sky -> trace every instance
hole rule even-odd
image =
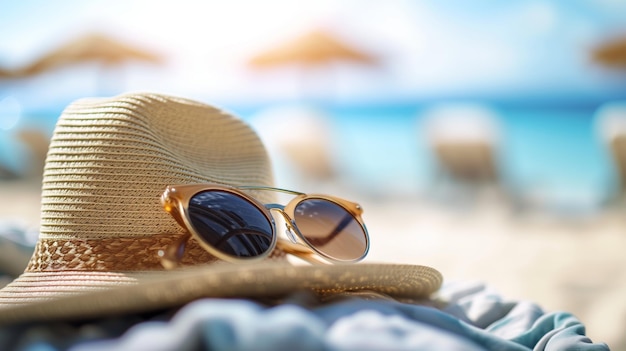
[[[416,1],[403,0],[321,1],[297,2],[282,0],[250,1],[196,1],[156,2],[144,0],[120,1],[90,1],[62,0],[54,2],[27,0],[0,3],[0,67],[19,67],[60,44],[83,33],[97,31],[161,55],[166,59],[162,66],[135,65],[102,72],[90,67],[75,70],[82,79],[70,79],[52,74],[27,82],[10,85],[0,82],[0,90],[26,91],[33,97],[33,87],[38,86],[37,101],[52,102],[62,95],[98,93],[104,78],[111,90],[157,90],[194,97],[213,96],[217,98],[246,101],[299,98],[308,94],[338,101],[369,100],[401,100],[464,97],[495,99],[597,100],[623,98],[626,91],[626,70],[609,69],[590,60],[591,51],[601,43],[613,38],[626,37],[626,0],[581,0],[561,1],[517,0],[501,2],[483,0],[471,1],[432,0]],[[246,62],[254,55],[315,28],[327,28],[349,44],[379,58],[379,66],[333,65],[312,69],[285,68],[261,71],[251,69]]]
[[[378,104],[390,107],[382,116],[394,115],[394,105],[414,116],[414,105],[466,101],[489,104],[510,103],[516,106],[557,106],[566,108],[584,105],[585,109],[566,116],[529,112],[508,121],[522,121],[510,141],[517,147],[516,167],[532,181],[549,175],[560,182],[564,173],[577,174],[582,180],[565,190],[603,187],[609,170],[598,155],[602,155],[586,114],[603,103],[626,99],[626,70],[606,67],[591,60],[591,52],[603,43],[618,38],[626,38],[626,0],[509,0],[505,1],[399,0],[330,0],[304,1],[272,0],[191,1],[160,2],[145,0],[56,0],[23,0],[19,1],[0,1],[0,69],[14,69],[24,66],[62,44],[86,34],[96,32],[160,55],[165,60],[159,65],[131,63],[105,69],[92,63],[56,70],[26,79],[0,81],[0,132],[10,130],[17,120],[6,116],[28,116],[19,123],[26,123],[41,110],[53,117],[45,120],[50,131],[61,109],[75,99],[100,95],[110,96],[127,91],[144,90],[182,96],[223,106],[252,106],[251,111],[260,104],[314,99],[356,107]],[[329,31],[342,41],[377,58],[378,65],[330,64],[314,68],[286,67],[257,71],[247,64],[255,55],[319,27]],[[354,131],[354,148],[372,150],[356,156],[351,152],[346,159],[360,166],[354,174],[362,174],[362,164],[373,165],[368,174],[381,169],[379,161],[389,162],[389,167],[418,168],[406,163],[415,155],[399,155],[397,149],[411,149],[413,135],[405,126],[349,124],[364,119],[360,116],[347,120],[344,132]],[[382,141],[369,143],[361,132],[365,129]],[[580,168],[582,155],[586,155],[586,172],[569,172]],[[4,145],[0,134],[0,150],[15,150],[14,145]],[[21,158],[12,151],[8,154],[18,162]],[[407,133],[400,146],[399,133]],[[578,150],[577,157],[569,157],[572,150]],[[545,158],[539,163],[537,154]],[[415,176],[407,171],[407,179]]]

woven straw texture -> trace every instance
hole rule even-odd
[[[42,188],[42,211],[40,239],[27,271],[74,269],[99,270],[138,270],[160,268],[155,253],[185,231],[161,207],[159,198],[166,185],[175,184],[211,182],[231,185],[254,184],[272,185],[271,167],[265,149],[252,129],[237,118],[215,108],[193,101],[151,94],[133,94],[110,99],[91,99],[79,100],[68,107],[58,121],[47,157]],[[210,261],[211,257],[199,249],[190,251],[186,263],[190,264]],[[267,193],[255,195],[268,202]]]
[[[255,296],[286,293],[298,289],[311,289],[320,293],[371,290],[408,297],[425,297],[438,289],[442,281],[440,273],[430,267],[385,265],[293,266],[288,263],[283,252],[276,249],[267,261],[250,266],[220,263],[191,239],[182,261],[186,267],[203,265],[189,273],[185,268],[175,271],[163,271],[157,254],[185,232],[162,208],[159,199],[167,184],[206,183],[273,186],[270,160],[260,139],[249,126],[237,118],[210,106],[194,101],[156,94],[136,93],[109,98],[83,99],[68,106],[59,119],[49,149],[43,176],[40,237],[29,265],[21,276],[0,290],[0,319],[5,321],[92,315],[109,311],[121,312],[183,303],[200,296]],[[262,202],[275,202],[271,192],[251,193]],[[80,293],[90,293],[78,299]]]
[[[136,93],[110,98],[80,99],[66,108],[58,120],[49,148],[43,177],[40,237],[26,272],[87,271],[117,272],[161,269],[158,253],[185,232],[162,208],[158,198],[167,185],[206,182],[234,185],[273,185],[270,161],[264,147],[255,132],[241,120],[213,107],[190,100],[155,94]],[[191,239],[182,262],[188,266],[217,260]],[[18,293],[23,287],[21,277],[0,291],[0,303],[10,303],[27,295]],[[263,201],[274,201],[269,192],[260,192],[253,195]],[[49,291],[54,282],[43,280],[42,290]],[[104,284],[111,276],[106,274],[93,281]],[[283,257],[284,253],[276,251],[272,257]],[[29,284],[36,287],[37,279],[29,279]],[[109,283],[119,283],[117,277]],[[72,280],[78,276],[68,275]]]
[[[252,184],[272,185],[271,167],[265,150],[258,137],[251,128],[238,119],[212,107],[191,101],[154,95],[126,95],[117,98],[80,100],[67,108],[58,121],[46,161],[42,191],[41,239],[88,239],[149,236],[160,233],[182,233],[182,229],[161,208],[159,198],[166,185],[210,182],[235,185]],[[266,200],[268,194],[258,194],[261,200]]]
[[[417,302],[426,299],[442,284],[442,275],[433,268],[418,265],[362,264],[318,266],[294,266],[277,261],[265,262],[252,265],[236,265],[221,263],[211,265],[211,269],[195,267],[160,276],[154,274],[134,277],[143,281],[137,285],[129,276],[117,277],[123,285],[116,289],[77,295],[74,286],[55,286],[56,290],[37,292],[41,299],[25,306],[7,306],[0,312],[0,324],[38,320],[47,320],[61,318],[88,318],[106,315],[140,312],[179,306],[202,297],[227,297],[276,298],[297,291],[308,290],[323,296],[364,292]],[[51,303],[45,301],[60,289],[72,290],[75,294]],[[76,284],[91,283],[86,277],[73,277]],[[55,279],[54,274],[46,274],[47,279]],[[30,294],[29,285],[25,284],[25,293]]]

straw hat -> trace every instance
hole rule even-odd
[[[264,147],[255,132],[241,120],[215,108],[195,101],[154,94],[127,94],[112,98],[82,99],[68,106],[58,121],[48,152],[43,178],[40,237],[32,257],[24,273],[0,291],[0,323],[75,317],[92,317],[106,314],[142,311],[181,305],[199,297],[277,297],[304,288],[322,294],[352,291],[372,291],[400,298],[425,298],[439,288],[442,278],[439,272],[427,266],[382,264],[321,265],[310,266],[290,264],[283,252],[275,250],[267,262],[253,265],[220,263],[194,242],[189,244],[183,260],[186,267],[171,271],[163,271],[157,254],[185,232],[160,206],[159,197],[168,184],[209,182],[232,185],[272,185],[271,165]],[[261,201],[273,202],[268,192],[252,194]]]

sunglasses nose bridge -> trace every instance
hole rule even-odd
[[[284,206],[279,204],[269,204],[265,206],[271,213],[276,212],[281,215],[285,222],[285,227],[286,233],[290,240],[294,243],[298,242],[298,239],[296,237],[297,227],[294,220],[284,211]]]

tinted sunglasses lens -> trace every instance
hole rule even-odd
[[[273,229],[270,221],[261,210],[252,203],[240,196],[229,192],[217,190],[209,190],[195,194],[190,200],[188,211],[189,218],[194,229],[201,239],[223,253],[232,256],[242,258],[250,258],[262,255],[272,249],[273,235]]]
[[[348,210],[333,202],[323,199],[307,199],[300,202],[295,209],[294,219],[303,237],[308,243],[319,251],[335,259],[349,261],[359,259],[366,253],[367,247],[367,241],[366,234],[363,228],[355,218]]]

